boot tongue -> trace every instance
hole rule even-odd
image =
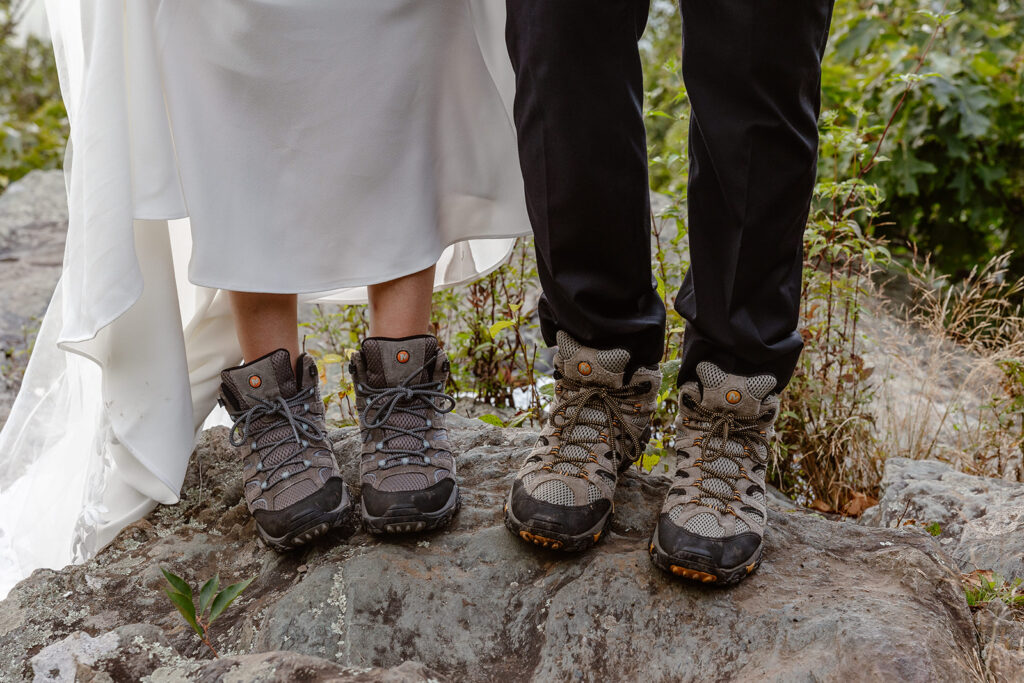
[[[579,383],[602,386],[614,389],[621,388],[624,382],[624,371],[630,360],[630,355],[625,349],[596,350],[583,346],[568,334],[559,330],[556,337],[558,348],[556,365],[564,377]]]
[[[408,380],[407,384],[417,384],[429,382],[433,376],[438,348],[436,336],[423,335],[404,339],[393,339],[378,337],[367,338],[361,345],[369,384],[375,387],[394,387]]]
[[[710,410],[729,413],[739,416],[752,416],[761,412],[763,399],[767,397],[777,384],[776,378],[769,374],[747,377],[726,373],[713,363],[705,361],[698,364],[696,371],[702,390],[701,403]]]
[[[289,398],[295,395],[299,388],[289,352],[283,348],[245,365],[222,372],[222,382],[231,393],[240,406],[251,406],[254,398],[272,401],[279,397]]]

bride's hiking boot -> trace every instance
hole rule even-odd
[[[660,370],[642,367],[628,376],[625,372],[630,362],[630,354],[623,349],[597,350],[583,346],[564,331],[557,334],[558,351],[555,356],[555,394],[548,418],[535,447],[518,472],[504,510],[505,524],[511,532],[528,542],[554,550],[579,551],[592,547],[607,529],[614,509],[613,498],[619,475],[643,454],[650,436],[650,424],[661,382]]]
[[[300,546],[334,529],[346,535],[356,531],[357,519],[351,498],[338,468],[326,431],[324,416],[325,408],[319,393],[319,375],[315,362],[303,353],[294,364],[287,350],[280,349],[244,365],[223,371],[221,375],[220,401],[233,420],[230,441],[239,450],[243,462],[244,494],[248,508],[255,519],[259,535],[275,550],[284,551]]]
[[[666,572],[705,584],[728,585],[736,583],[752,573],[760,564],[767,515],[765,477],[779,404],[775,377],[771,375],[747,377],[726,373],[709,361],[697,365],[698,380],[684,383],[679,392],[679,413],[675,422],[677,468],[649,548],[653,563]]]
[[[445,415],[456,407],[454,398],[444,393],[449,373],[449,362],[434,336],[422,335],[396,339],[378,337],[365,339],[349,366],[355,388],[362,440],[360,469],[363,528],[373,534],[421,532],[446,527],[458,511],[460,501],[454,452],[445,427]]]

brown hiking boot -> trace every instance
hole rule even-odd
[[[445,414],[455,409],[454,398],[443,393],[449,372],[449,362],[434,336],[424,335],[399,339],[367,338],[353,358],[349,368],[354,381],[363,442],[360,465],[363,526],[373,534],[416,532],[437,529],[450,523],[460,505],[454,454],[445,427]]]
[[[242,366],[222,371],[220,399],[234,422],[230,437],[231,444],[238,447],[243,462],[244,494],[248,508],[256,521],[259,534],[274,549],[284,551],[306,543],[332,529],[349,534],[355,530],[356,521],[350,496],[342,479],[326,434],[323,403],[319,393],[319,377],[315,362],[303,353],[293,367],[288,350],[280,349],[268,355]]]
[[[725,585],[736,583],[752,573],[761,563],[763,539],[767,519],[765,477],[779,404],[778,394],[772,394],[777,382],[773,375],[747,377],[727,374],[709,361],[697,365],[698,381],[682,384],[679,396],[679,413],[675,422],[676,436],[677,469],[649,547],[653,563],[663,570],[695,581]]]
[[[583,346],[561,330],[557,335],[558,351],[555,357],[555,399],[537,445],[519,471],[505,507],[505,525],[516,535],[529,542],[556,550],[579,551],[595,545],[610,522],[613,510],[613,496],[619,474],[643,454],[650,436],[650,420],[655,407],[662,376],[658,369],[640,368],[627,379],[624,372],[630,360],[629,352],[621,349],[595,350]]]

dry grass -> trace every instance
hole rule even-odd
[[[909,304],[887,306],[891,318],[873,316],[869,324],[872,350],[866,355],[877,365],[875,408],[876,423],[875,438],[876,457],[902,456],[917,459],[934,458],[943,460],[968,473],[1024,482],[1024,422],[1024,315],[1020,304],[1024,280],[1009,280],[1006,275],[1007,254],[977,268],[960,282],[950,283],[947,277],[937,277],[927,261],[909,272],[912,292]]]

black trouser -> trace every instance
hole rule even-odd
[[[691,265],[674,305],[687,322],[680,380],[692,379],[697,363],[711,359],[729,373],[774,373],[782,389],[792,375],[803,342],[797,330],[802,266],[802,237],[816,174],[817,118],[820,102],[820,67],[834,0],[680,0],[683,24],[683,73],[691,105],[688,207]],[[590,347],[630,349],[635,365],[657,364],[663,352],[665,313],[652,278],[646,140],[642,115],[643,83],[637,42],[646,26],[650,0],[508,0],[507,44],[516,74],[515,118],[529,214],[534,227],[539,273],[544,292],[540,313],[545,340],[552,345],[556,330],[563,329]]]

